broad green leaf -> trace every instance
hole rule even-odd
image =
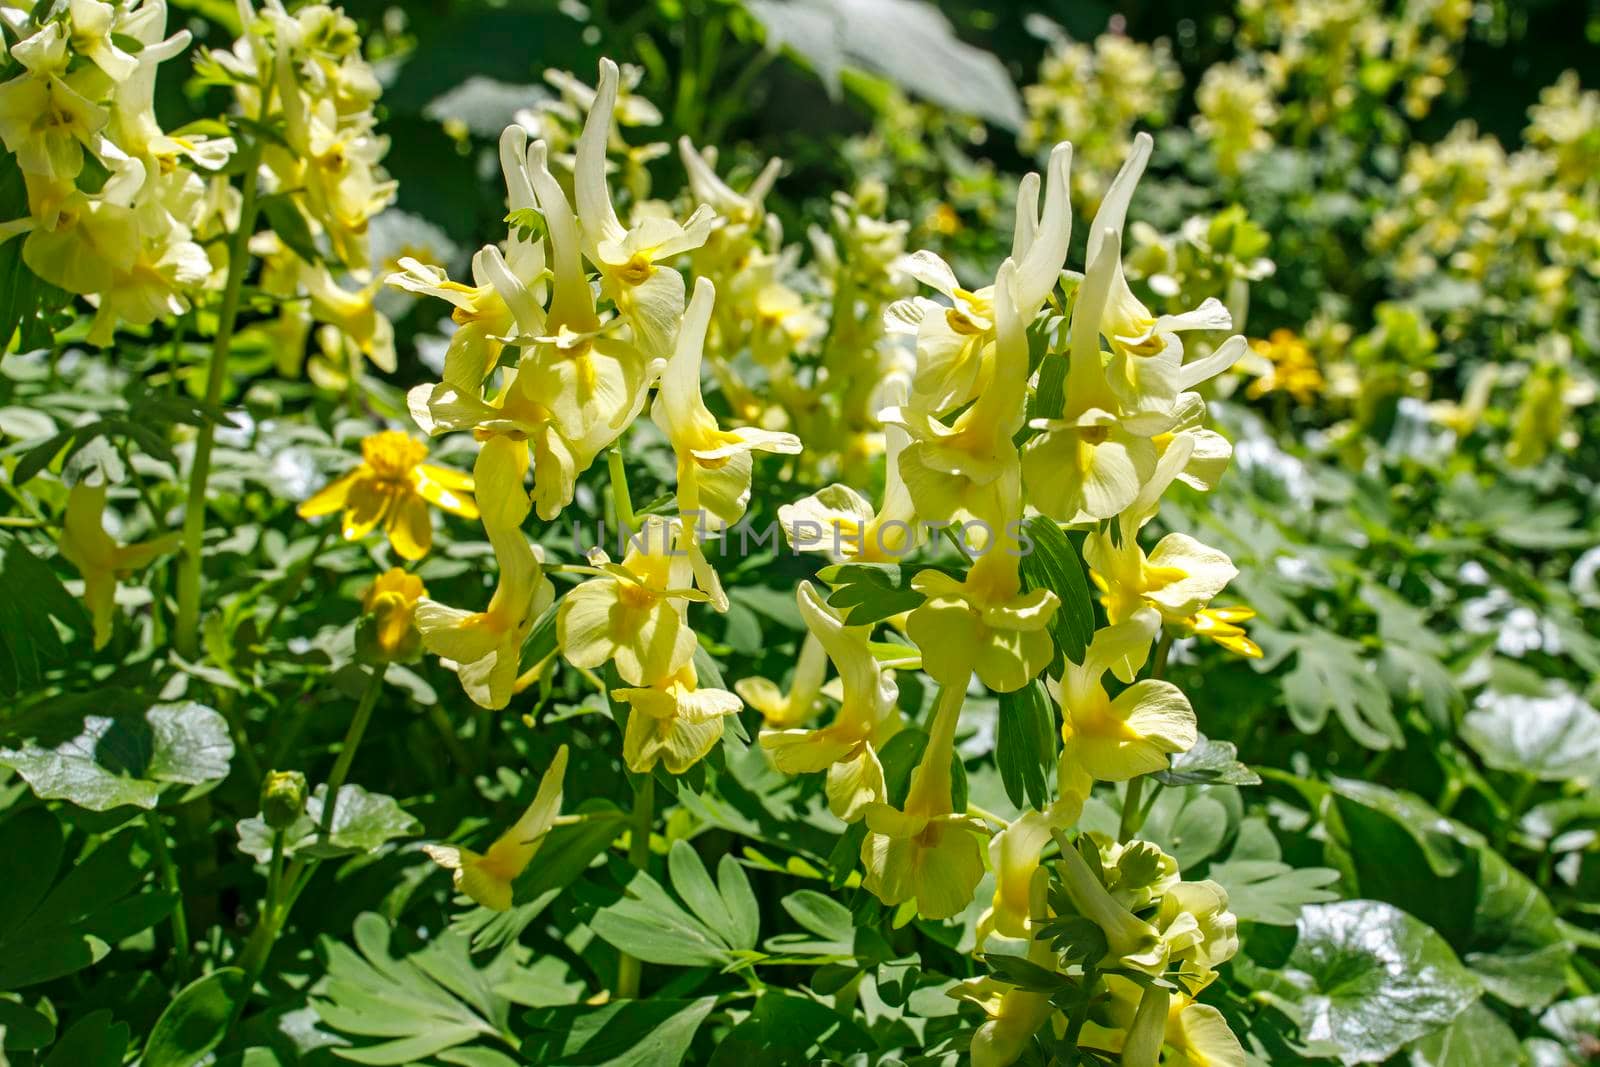
[[[1138,836],[1155,844],[1178,860],[1181,869],[1189,869],[1215,854],[1222,846],[1239,818],[1237,792],[1227,787],[1164,790],[1156,799]]]
[[[600,1006],[578,1005],[534,1010],[524,1017],[535,1030],[524,1042],[521,1050],[527,1062],[575,1067],[671,1067],[684,1063],[696,1031],[715,1005],[717,998],[708,996],[693,1001],[664,999],[620,1000]]]
[[[1296,653],[1296,665],[1281,679],[1291,721],[1303,732],[1315,734],[1321,731],[1332,711],[1352,737],[1365,747],[1378,750],[1404,747],[1405,737],[1393,713],[1390,694],[1370,663],[1361,657],[1359,644],[1332,633],[1322,632],[1312,635],[1293,635],[1288,638],[1290,648]],[[1258,636],[1266,643],[1268,631],[1264,628]]]
[[[76,1021],[53,1047],[42,1067],[121,1067],[131,1038],[131,1030],[127,1024],[115,1021],[111,1011],[102,1009],[91,1013]]]
[[[1520,1061],[1520,1048],[1516,1034],[1505,1020],[1481,1000],[1472,1005],[1447,1026],[1424,1037],[1412,1044],[1408,1051],[1410,1067],[1483,1067],[1490,1064],[1512,1067]]]
[[[85,716],[79,735],[48,748],[30,742],[19,749],[0,749],[0,765],[13,767],[41,799],[63,799],[92,811],[106,811],[122,805],[153,808],[164,785],[171,783],[194,785],[224,779],[235,750],[225,720],[214,710],[194,702],[154,705],[142,716]]]
[[[193,982],[183,989],[158,1019],[145,1046],[143,1061],[144,1067],[191,1067],[205,1059],[224,1038],[240,1001],[246,996],[248,980],[245,972],[237,968],[223,968]]]
[[[1307,1043],[1346,1064],[1380,1063],[1411,1042],[1451,1023],[1480,995],[1477,982],[1438,933],[1392,905],[1365,899],[1306,906],[1297,923],[1298,938],[1281,975],[1297,992],[1292,1007]]]
[[[0,996],[0,1048],[16,1051],[40,1049],[50,1045],[56,1036],[56,1026],[50,1017],[25,1004]]]
[[[849,909],[828,895],[812,890],[800,890],[783,897],[780,903],[785,911],[814,938],[798,933],[781,934],[768,939],[767,946],[773,952],[796,954],[848,956],[852,954],[855,931],[853,918]]]
[[[1551,781],[1579,779],[1593,781],[1600,773],[1600,713],[1576,694],[1561,688],[1538,697],[1486,692],[1462,722],[1461,735],[1490,767]]]
[[[1600,995],[1589,995],[1564,1001],[1551,1007],[1540,1016],[1539,1023],[1544,1030],[1558,1038],[1570,1049],[1591,1048],[1600,1043]]]
[[[506,1048],[510,1001],[497,991],[516,965],[510,952],[502,952],[481,969],[472,964],[465,935],[446,930],[422,948],[399,958],[392,953],[390,923],[373,913],[364,913],[356,919],[351,945],[330,938],[322,941],[328,960],[327,977],[311,1001],[325,1025],[359,1041],[335,1051],[340,1057],[364,1064],[391,1065],[418,1063],[469,1043],[488,1041],[490,1048]]]
[[[876,1046],[871,1037],[848,1015],[802,993],[769,987],[760,997],[747,1017],[720,1039],[709,1063],[710,1067],[744,1067],[758,1063],[765,1067],[802,1067],[825,1062],[835,1062],[853,1054],[870,1051]]]
[[[1026,588],[1045,588],[1056,594],[1060,604],[1050,623],[1050,630],[1063,654],[1075,663],[1081,663],[1095,627],[1093,608],[1079,550],[1054,521],[1044,516],[1034,516],[1023,524],[1024,533],[1031,543],[1031,550],[1023,555],[1019,568]]]

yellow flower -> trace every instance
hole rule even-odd
[[[697,674],[691,661],[665,677],[654,680],[649,686],[613,689],[612,697],[629,705],[630,711],[623,744],[624,761],[634,773],[647,774],[660,762],[673,774],[682,774],[704,757],[723,735],[725,717],[739,713],[743,705],[737,695],[720,689],[697,689]]]
[[[970,1054],[973,1067],[1007,1067],[1019,1059],[1033,1036],[1058,1011],[1047,993],[1015,987],[990,975],[957,984],[948,991],[947,996],[977,1004],[989,1018],[972,1036]],[[1027,960],[1048,972],[1059,968],[1055,953],[1048,940],[1031,937],[1026,929],[1027,917],[1047,915],[1047,877],[1037,873],[1037,864],[1020,889],[1023,898],[1020,910],[1024,932],[1016,936],[1028,937]]]
[[[480,472],[506,467],[508,479],[504,485],[484,481],[485,497],[497,505],[484,513],[484,525],[499,566],[499,582],[485,612],[468,612],[425,599],[418,603],[416,623],[426,649],[452,662],[467,695],[481,707],[504,708],[511,698],[519,671],[522,648],[537,619],[554,601],[553,585],[542,575],[542,550],[529,544],[519,528],[528,511],[527,499],[510,492],[508,487],[520,488],[527,452],[521,449],[522,467],[517,466],[514,458],[502,464],[484,462],[497,448],[515,452],[518,446],[506,441],[487,441],[477,468]]]
[[[1010,938],[1031,938],[1029,919],[1042,911],[1033,907],[1031,892],[1042,851],[1050,841],[1054,830],[1065,830],[1078,820],[1092,782],[1073,777],[1070,769],[1061,784],[1060,798],[1044,811],[1030,810],[1023,813],[989,841],[990,864],[995,874],[995,890],[990,910],[979,920],[979,946],[991,930]]]
[[[102,518],[107,496],[107,486],[80,482],[71,488],[58,544],[61,555],[77,569],[84,583],[84,600],[92,617],[94,647],[99,650],[110,639],[116,581],[146,566],[157,557],[177,549],[181,535],[172,533],[141,543],[120,546],[103,528]]]
[[[704,599],[704,595],[689,587],[692,577],[688,555],[678,547],[679,526],[677,522],[650,515],[630,542],[622,564],[612,564],[598,554],[600,574],[568,592],[557,615],[557,636],[562,653],[575,667],[593,669],[613,659],[624,682],[637,686],[675,675],[689,663],[696,645],[695,633],[685,621],[685,601]]]
[[[645,216],[632,229],[623,227],[612,205],[606,179],[606,154],[617,98],[619,72],[614,62],[603,58],[596,92],[577,146],[574,187],[587,256],[601,271],[604,290],[634,330],[635,341],[645,352],[664,357],[670,350],[686,303],[683,276],[669,264],[672,259],[703,245],[716,223],[714,211],[702,205],[681,225],[670,219]]]
[[[713,531],[737,522],[744,513],[751,493],[753,451],[794,454],[801,452],[801,442],[796,435],[750,427],[723,430],[705,404],[701,391],[701,365],[705,337],[713,309],[715,290],[710,279],[700,278],[678,333],[675,349],[665,368],[651,415],[671,443],[677,458],[677,501],[684,520],[703,517],[704,525]]]
[[[513,904],[513,884],[537,854],[559,813],[562,800],[563,780],[568,758],[568,747],[562,744],[541,780],[534,799],[521,817],[482,854],[456,846],[425,844],[423,849],[437,864],[452,871],[454,886],[480,905],[498,911],[508,910]]]
[[[815,716],[829,660],[823,646],[814,633],[808,631],[801,645],[788,692],[784,692],[772,680],[762,677],[746,677],[735,682],[735,690],[745,703],[762,714],[765,726],[777,730],[802,726]]]
[[[1267,368],[1247,387],[1246,394],[1249,399],[1258,399],[1273,392],[1285,392],[1300,404],[1312,404],[1326,383],[1308,345],[1291,330],[1281,328],[1273,331],[1269,337],[1251,342],[1251,348],[1267,361]]]
[[[1129,664],[1129,674],[1141,664],[1159,624],[1159,616],[1153,609],[1142,609],[1122,623],[1100,630],[1092,640],[1081,665],[1067,662],[1060,682],[1046,682],[1063,710],[1063,763],[1075,765],[1098,781],[1121,781],[1168,768],[1168,754],[1187,751],[1196,742],[1197,726],[1192,706],[1180,689],[1167,681],[1148,679],[1130,685],[1112,700],[1102,684],[1103,674],[1115,664]]]
[[[414,625],[415,610],[419,601],[429,595],[421,579],[398,566],[380,575],[363,596],[363,611],[371,621],[370,638],[374,652],[382,659],[393,661],[409,658],[421,641]]]
[[[342,509],[342,535],[347,540],[360,540],[381,523],[395,552],[407,560],[421,559],[431,547],[432,527],[426,504],[431,503],[462,518],[477,519],[480,513],[471,495],[474,479],[455,470],[424,463],[428,447],[401,431],[384,431],[362,439],[363,461],[356,469],[323,488],[300,505],[297,513],[303,518],[315,518]]]
[[[1078,913],[1096,924],[1106,936],[1111,960],[1154,976],[1161,976],[1168,960],[1167,946],[1154,926],[1137,916],[1111,894],[1074,845],[1064,843],[1061,848],[1061,859],[1057,867],[1063,887]]]
[[[955,731],[964,697],[965,680],[960,685],[944,686],[936,706],[928,743],[919,765],[914,770],[904,808],[876,802],[866,805],[865,817],[869,831],[862,844],[860,856],[866,875],[863,885],[887,905],[894,906],[915,898],[918,913],[927,918],[940,919],[954,916],[970,904],[984,868],[979,836],[986,831],[982,821],[953,812],[951,778]]]
[[[1244,607],[1204,608],[1185,621],[1194,635],[1208,639],[1238,655],[1249,658],[1260,658],[1263,654],[1261,648],[1247,636],[1246,631],[1238,624],[1255,617],[1256,611]]]
[[[1053,592],[1041,588],[1022,593],[1018,583],[991,584],[985,580],[984,562],[1010,550],[993,544],[962,582],[935,570],[923,570],[913,578],[913,587],[929,599],[910,613],[905,630],[921,651],[925,670],[943,685],[962,684],[974,670],[986,686],[1001,693],[1020,689],[1050,663],[1054,647],[1046,628],[1060,602]]]
[[[1167,1067],[1246,1067],[1248,1061],[1237,1036],[1231,1030],[1221,1012],[1211,1005],[1199,1003],[1189,996],[1179,993],[1172,995],[1166,1023],[1165,1040],[1170,1050],[1165,1061]]]
[[[881,667],[870,646],[870,627],[848,627],[825,605],[810,582],[802,582],[797,591],[797,602],[810,634],[816,637],[840,673],[841,689],[840,709],[828,726],[817,729],[766,729],[760,734],[760,742],[780,771],[790,775],[827,770],[826,790],[832,814],[848,822],[860,818],[867,804],[886,800],[884,774],[875,749],[898,729],[898,688],[891,674]]]

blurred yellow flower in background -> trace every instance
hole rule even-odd
[[[157,557],[177,549],[181,535],[172,533],[142,543],[121,545],[104,530],[102,520],[107,494],[107,485],[90,485],[81,481],[71,489],[59,541],[61,555],[76,567],[84,582],[83,598],[93,620],[94,646],[98,650],[109,641],[116,584],[118,580],[147,565]]]
[[[362,439],[363,462],[354,470],[324,487],[300,505],[297,513],[303,518],[315,518],[342,509],[342,536],[347,540],[359,540],[381,524],[395,552],[406,560],[420,560],[432,545],[432,527],[426,504],[430,503],[465,519],[477,519],[480,513],[471,495],[475,485],[471,475],[423,462],[429,452],[425,444],[400,431],[383,431]]]
[[[1258,399],[1274,392],[1288,393],[1299,404],[1312,404],[1323,389],[1325,380],[1308,345],[1291,330],[1281,328],[1273,331],[1269,337],[1252,341],[1251,346],[1254,352],[1265,359],[1266,363],[1253,368],[1257,376],[1246,390],[1247,398]]]
[[[418,601],[429,595],[421,579],[397,566],[380,575],[368,589],[363,598],[365,636],[375,657],[387,661],[409,659],[420,647],[420,636],[413,623]],[[358,641],[362,641],[362,631],[358,629]]]

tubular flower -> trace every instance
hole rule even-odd
[[[518,673],[522,648],[535,623],[554,600],[554,588],[542,572],[542,548],[530,545],[519,528],[527,513],[527,500],[520,495],[521,475],[526,471],[510,463],[515,478],[504,484],[484,480],[485,498],[495,505],[484,513],[484,525],[499,567],[499,582],[485,612],[471,612],[423,599],[416,610],[416,623],[426,649],[452,663],[470,699],[484,708],[503,708],[509,702]],[[479,458],[479,473],[496,469]]]
[[[1155,927],[1137,916],[1109,893],[1099,877],[1076,848],[1063,840],[1061,847],[1061,858],[1057,866],[1065,891],[1079,913],[1100,927],[1107,940],[1110,957],[1124,965],[1154,976],[1164,973],[1168,958],[1168,948]],[[1085,842],[1090,847],[1095,847],[1092,837]]]
[[[181,535],[173,533],[136,544],[120,545],[104,530],[103,517],[108,490],[105,484],[92,485],[81,481],[72,487],[63,519],[58,547],[63,557],[77,569],[84,583],[83,597],[92,619],[94,648],[99,649],[110,640],[116,582],[149,564],[157,557],[176,550]]]
[[[884,903],[893,906],[914,898],[918,914],[930,919],[948,918],[962,911],[970,902],[983,872],[983,856],[978,837],[986,830],[981,820],[953,812],[951,771],[956,727],[964,697],[965,679],[961,685],[943,687],[936,707],[927,748],[913,774],[904,807],[898,809],[887,803],[869,803],[864,811],[868,832],[862,844],[860,858],[866,873],[863,885]]]
[[[568,760],[568,748],[563,744],[542,777],[534,799],[516,823],[502,833],[484,853],[450,845],[424,844],[423,849],[436,864],[451,871],[455,887],[480,905],[498,911],[508,911],[513,903],[513,884],[535,857],[560,813],[564,775]]]
[[[695,634],[685,621],[685,601],[705,599],[703,594],[689,587],[693,576],[687,554],[678,549],[679,522],[650,515],[631,541],[621,564],[610,563],[601,552],[595,554],[599,574],[567,593],[557,617],[558,643],[565,658],[576,667],[594,669],[613,659],[623,680],[633,686],[647,685],[657,679],[672,678],[689,663],[696,647]]]
[[[654,421],[667,437],[677,457],[677,502],[684,519],[694,516],[714,531],[737,522],[745,511],[751,491],[752,451],[793,455],[801,452],[801,441],[793,434],[746,427],[723,431],[703,401],[700,374],[704,342],[716,295],[711,281],[700,278],[680,329],[672,357],[667,363],[651,413]]]
[[[790,546],[797,551],[822,551],[834,562],[891,562],[912,551],[924,538],[916,520],[915,508],[900,473],[900,455],[910,439],[902,427],[890,425],[884,428],[885,484],[882,507],[876,508],[852,487],[834,483],[795,503],[779,506],[778,517]],[[883,397],[891,407],[906,403],[905,378],[897,376],[888,383]]]
[[[809,629],[802,641],[788,691],[784,691],[769,678],[749,677],[737,680],[734,689],[745,703],[762,714],[766,727],[773,730],[784,730],[804,725],[815,717],[827,670],[828,657],[823,645]]]
[[[969,1048],[973,1067],[1008,1067],[1020,1058],[1035,1033],[1046,1024],[1056,1010],[1049,993],[1020,988],[988,976],[960,983],[949,990],[947,996],[977,1004],[989,1018],[974,1034]],[[1047,878],[1039,873],[1036,860],[1021,888],[1024,932],[1015,936],[1026,937],[1026,916],[1046,914]],[[1029,962],[1046,971],[1054,970],[1058,962],[1046,939],[1029,937],[1026,957]]]
[[[430,503],[466,519],[477,519],[480,511],[472,497],[473,478],[451,469],[423,463],[428,451],[426,445],[399,431],[383,431],[362,439],[363,461],[356,469],[331,483],[302,503],[297,512],[303,518],[315,518],[342,509],[342,536],[347,540],[359,540],[381,524],[395,553],[408,560],[420,560],[431,547],[432,530],[426,504]]]
[[[630,712],[623,742],[623,758],[632,772],[648,775],[659,762],[672,774],[682,774],[705,756],[723,735],[725,717],[737,714],[743,706],[738,696],[725,690],[697,688],[698,678],[691,661],[668,676],[654,680],[648,687],[614,689],[611,696],[629,706]]]
[[[990,931],[1012,938],[1030,938],[1029,919],[1043,910],[1034,906],[1031,888],[1040,865],[1041,854],[1056,830],[1065,830],[1078,821],[1091,782],[1079,781],[1081,791],[1075,791],[1063,781],[1060,799],[1043,811],[1027,810],[991,839],[989,847],[990,865],[995,874],[995,889],[991,906],[979,923],[979,945]]]
[[[1091,642],[1082,664],[1067,663],[1060,682],[1046,681],[1063,710],[1063,764],[1075,765],[1098,781],[1121,781],[1168,768],[1168,754],[1187,751],[1196,742],[1197,724],[1187,697],[1172,683],[1148,678],[1130,685],[1112,700],[1102,684],[1103,674],[1115,664],[1129,664],[1129,675],[1142,662],[1160,622],[1156,611],[1145,608],[1119,624],[1100,630]]]
[[[868,804],[886,801],[884,774],[875,749],[898,729],[898,688],[891,674],[880,666],[870,647],[870,627],[848,627],[825,605],[810,582],[802,582],[797,591],[797,602],[810,634],[816,637],[839,672],[842,690],[839,710],[830,725],[817,729],[766,729],[760,734],[760,742],[780,771],[790,775],[827,770],[827,794],[833,815],[848,822],[860,818]]]
[[[963,582],[935,570],[922,570],[913,579],[913,587],[929,599],[910,613],[906,631],[921,651],[925,670],[942,684],[964,683],[966,676],[975,671],[986,686],[1001,693],[1020,689],[1049,664],[1054,647],[1046,628],[1060,602],[1053,592],[1041,588],[1022,593],[1016,581],[988,582],[986,572],[1002,569],[1003,565],[983,569],[984,562],[1011,550],[992,546]]]
[[[702,205],[681,225],[670,219],[646,216],[630,229],[623,226],[614,211],[606,181],[606,152],[611,133],[618,92],[618,68],[610,59],[601,59],[598,87],[577,147],[574,187],[585,242],[584,253],[601,272],[603,289],[633,329],[635,342],[647,353],[664,357],[671,351],[686,300],[683,277],[669,261],[704,244],[716,222],[714,211]]]
[[[376,658],[390,662],[411,658],[420,645],[420,636],[414,626],[415,609],[419,601],[429,595],[421,579],[396,566],[380,575],[368,589],[363,598],[364,625],[371,621],[365,635]],[[363,632],[358,628],[358,642],[363,641]]]
[[[1239,624],[1255,617],[1255,610],[1245,607],[1204,608],[1183,622],[1195,636],[1205,638],[1238,655],[1248,658],[1260,658],[1263,654],[1262,649],[1250,638]]]

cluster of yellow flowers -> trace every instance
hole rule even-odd
[[[1242,0],[1238,8],[1240,45],[1257,54],[1273,90],[1288,104],[1283,117],[1295,133],[1304,135],[1347,112],[1365,97],[1381,101],[1398,90],[1402,109],[1413,119],[1425,117],[1445,88],[1473,12],[1472,0],[1415,0],[1393,7],[1378,0]]]
[[[231,138],[164,133],[154,115],[153,98],[158,65],[186,48],[191,37],[185,30],[166,37],[167,8],[163,0],[116,4],[91,0],[8,8],[6,23],[18,39],[9,52],[23,72],[0,85],[0,139],[14,156],[27,188],[28,216],[0,222],[0,241],[26,233],[22,257],[35,276],[85,298],[98,309],[88,337],[92,344],[108,344],[120,322],[141,326],[188,311],[194,294],[212,285],[219,272],[203,243],[228,229],[229,203],[218,192],[227,182],[216,175],[236,148]]]
[[[354,375],[363,356],[385,372],[395,369],[393,330],[387,318],[373,305],[382,279],[371,280],[367,235],[369,222],[395,199],[396,185],[379,166],[388,148],[387,138],[376,134],[373,108],[382,90],[363,54],[355,22],[340,9],[314,3],[288,13],[277,0],[269,0],[259,16],[243,7],[244,32],[229,50],[206,50],[196,65],[202,75],[232,87],[236,108],[245,121],[277,131],[278,136],[262,139],[260,157],[254,160],[258,204],[283,204],[284,211],[267,212],[271,228],[250,235],[249,251],[263,261],[258,287],[279,300],[278,322],[259,328],[270,340],[285,373],[298,372],[313,325],[322,324],[317,337],[320,355],[308,368],[314,382],[336,388]],[[335,274],[348,275],[356,287],[343,286]]]
[[[1196,92],[1196,115],[1190,120],[1195,132],[1210,144],[1218,171],[1223,177],[1234,178],[1240,175],[1251,156],[1273,146],[1271,130],[1280,115],[1272,85],[1244,60],[1235,61],[1215,64],[1206,71]]]
[[[1146,841],[1118,843],[1098,834],[1081,834],[1076,848],[1057,833],[1061,859],[1054,865],[1060,893],[1048,893],[1046,870],[1036,870],[1029,887],[1029,914],[1040,933],[1030,941],[1026,960],[1046,973],[1070,974],[1051,944],[1057,930],[1067,934],[1062,943],[1081,962],[1076,977],[1091,967],[1137,974],[1143,981],[1119,974],[1103,975],[1104,991],[1077,1033],[1078,1044],[1130,1067],[1153,1067],[1157,1064],[1221,1067],[1245,1067],[1244,1050],[1219,1010],[1195,999],[1239,948],[1236,917],[1228,910],[1227,892],[1214,881],[1182,881],[1176,860]],[[974,1035],[970,1045],[973,1067],[1005,1067],[1020,1058],[1034,1035],[1060,1010],[1049,991],[1011,983],[1003,977],[989,976],[958,984],[949,995],[977,1004],[989,1018]],[[1061,921],[1088,920],[1105,938],[1105,952],[1097,958],[1086,951],[1082,929]]]
[[[1183,86],[1182,75],[1165,39],[1146,44],[1117,33],[1104,33],[1090,45],[1058,35],[1041,63],[1038,82],[1023,89],[1028,118],[1022,133],[1023,148],[1032,151],[1063,141],[1072,141],[1080,167],[1074,174],[1074,197],[1079,205],[1093,209],[1105,191],[1107,179],[1128,153],[1135,124],[1165,125]]]
[[[1433,409],[1450,428],[1465,434],[1478,425],[1496,386],[1518,386],[1507,459],[1520,467],[1540,461],[1556,443],[1575,443],[1569,411],[1593,399],[1595,388],[1571,353],[1571,335],[1578,331],[1577,281],[1600,279],[1600,188],[1580,160],[1596,149],[1595,123],[1600,111],[1600,91],[1583,91],[1572,71],[1544,90],[1531,112],[1523,149],[1508,154],[1495,137],[1481,136],[1465,122],[1436,144],[1414,146],[1408,153],[1395,204],[1375,218],[1366,241],[1405,285],[1439,285],[1442,277],[1472,296],[1444,309],[1438,328],[1444,343],[1454,343],[1487,320],[1496,323],[1495,344],[1515,357],[1469,370],[1462,404],[1437,404]]]

